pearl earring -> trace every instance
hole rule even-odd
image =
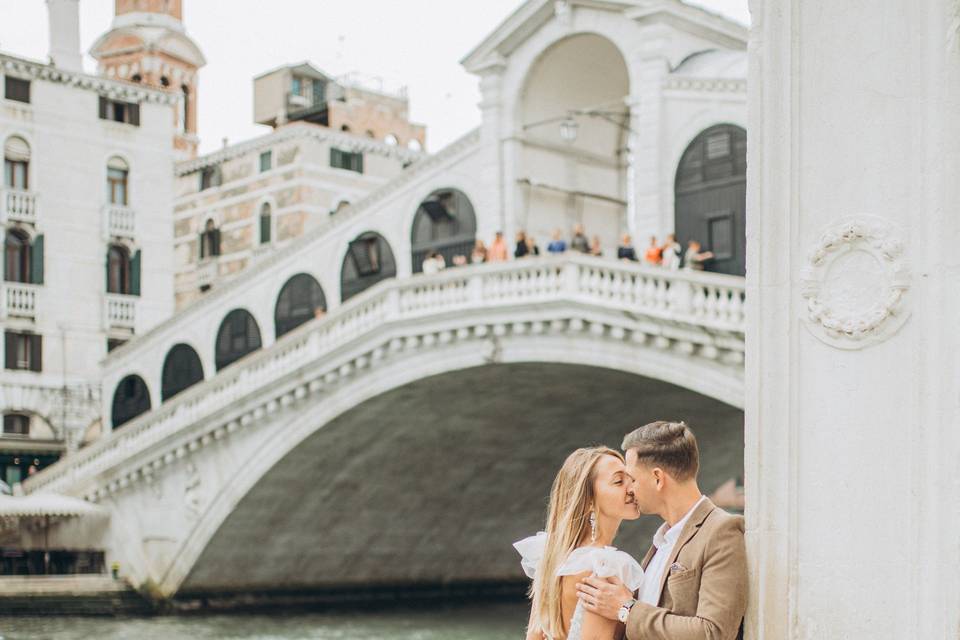
[[[591,511],[589,518],[591,529],[591,543],[595,543],[597,538],[596,513],[595,511]]]

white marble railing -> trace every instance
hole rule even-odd
[[[2,285],[3,308],[4,318],[20,318],[35,319],[36,315],[37,300],[39,295],[40,287],[36,285],[19,283],[5,282]]]
[[[104,206],[103,210],[107,235],[110,237],[134,237],[136,228],[135,222],[136,220],[135,210],[127,206],[121,205],[109,204]]]
[[[38,208],[37,204],[38,198],[37,193],[16,189],[1,189],[0,194],[0,222],[5,224],[9,221],[14,221],[35,224],[37,220]]]
[[[134,330],[136,323],[136,304],[139,297],[120,294],[109,294],[105,294],[104,305],[104,313],[105,329],[116,328]]]
[[[248,398],[306,366],[324,362],[324,357],[364,336],[392,324],[456,312],[470,312],[462,315],[493,314],[499,309],[536,308],[552,302],[572,302],[665,323],[689,333],[696,328],[704,335],[719,335],[736,344],[741,364],[744,323],[742,278],[697,272],[676,272],[601,259],[569,255],[448,269],[438,274],[385,281],[355,297],[321,319],[314,320],[261,351],[257,351],[68,458],[29,479],[24,486],[27,492],[41,489],[68,490],[83,486],[83,482],[131,457],[146,454],[157,444],[212,416],[221,415]],[[321,376],[316,384],[330,383],[356,369],[365,368],[384,355],[382,346]],[[219,438],[245,423],[244,419],[217,428],[211,437]],[[716,357],[716,345],[705,345]]]

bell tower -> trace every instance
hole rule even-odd
[[[177,129],[174,145],[182,158],[196,157],[198,143],[197,118],[198,70],[207,63],[198,46],[187,34],[182,19],[182,0],[115,0],[115,16],[110,30],[98,39],[89,52],[98,62],[100,75],[178,93],[181,98],[180,106],[174,116]]]

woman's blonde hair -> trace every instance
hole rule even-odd
[[[604,456],[611,456],[623,461],[623,457],[618,451],[605,447],[580,448],[569,455],[554,480],[551,491],[546,528],[547,542],[530,591],[532,606],[531,623],[549,638],[562,638],[565,634],[561,610],[561,577],[556,575],[558,569],[568,556],[588,534],[590,513],[594,506],[594,482],[596,478],[598,462]]]

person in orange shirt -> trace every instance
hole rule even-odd
[[[503,233],[498,231],[495,235],[495,239],[490,246],[487,253],[487,261],[492,262],[507,261],[508,257],[508,250],[503,235]]]
[[[654,265],[660,265],[662,257],[662,248],[658,245],[656,236],[651,236],[650,240],[650,244],[646,250],[644,259],[647,264]]]

